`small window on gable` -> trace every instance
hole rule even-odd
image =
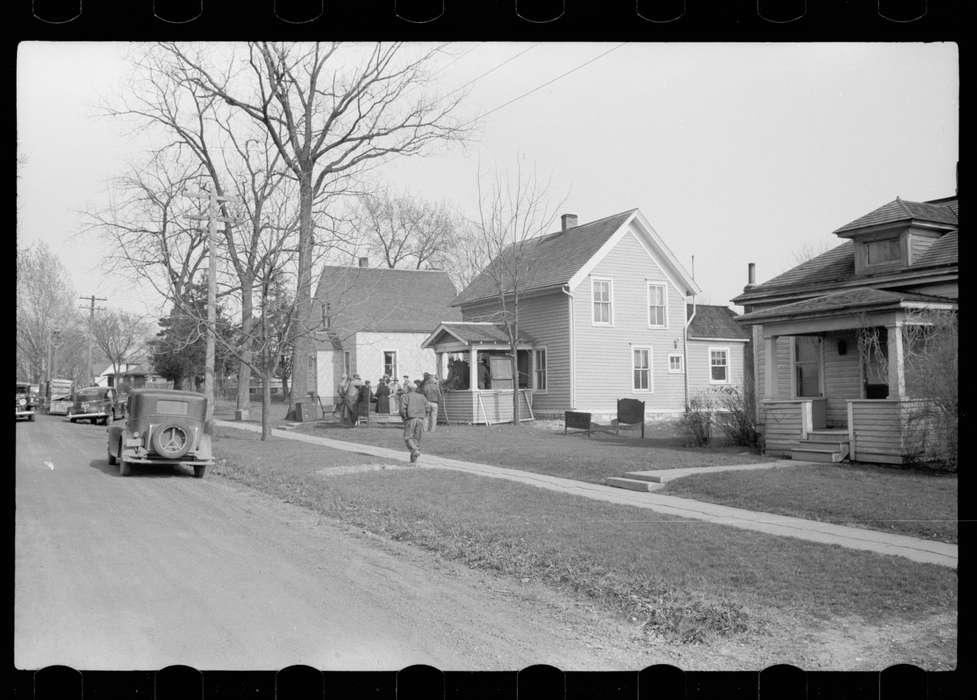
[[[882,240],[865,242],[866,250],[866,264],[873,265],[897,261],[901,259],[901,250],[900,243],[898,238],[890,238]]]
[[[684,359],[681,353],[668,353],[668,371],[671,373],[679,373],[683,372],[684,366]]]

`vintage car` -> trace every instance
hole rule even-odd
[[[198,392],[143,388],[129,392],[125,424],[109,426],[107,451],[109,465],[118,463],[120,476],[129,476],[133,464],[158,466],[167,465],[193,466],[194,477],[200,478],[204,475],[206,467],[213,464],[212,435],[205,427],[206,397]]]
[[[37,406],[38,400],[37,394],[30,383],[22,382],[16,382],[16,393],[15,400],[16,416],[15,420],[25,419],[33,422]]]
[[[118,403],[115,389],[111,387],[101,387],[95,386],[81,389],[76,392],[72,406],[68,409],[67,417],[72,423],[87,419],[93,424],[99,423],[106,426],[111,418],[112,422],[124,414],[124,406]]]
[[[73,399],[70,394],[51,397],[52,398],[49,405],[48,412],[51,415],[62,415],[66,416],[73,404]]]

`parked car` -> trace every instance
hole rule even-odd
[[[67,395],[53,396],[50,402],[48,412],[51,415],[66,415],[73,404],[73,399],[70,394]]]
[[[38,402],[38,396],[32,384],[24,382],[16,382],[16,394],[15,398],[16,414],[15,420],[25,419],[33,422]]]
[[[129,394],[124,425],[114,425],[108,428],[107,454],[110,466],[118,463],[120,476],[130,476],[132,464],[159,466],[168,465],[192,466],[195,478],[202,478],[207,467],[214,463],[212,448],[212,434],[205,424],[207,400],[203,394],[187,391],[142,388],[133,390]]]
[[[115,389],[111,387],[87,387],[76,392],[72,405],[68,410],[67,417],[72,423],[87,419],[93,424],[99,423],[106,426],[110,419],[114,421],[124,415],[124,407],[118,403]]]

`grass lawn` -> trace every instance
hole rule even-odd
[[[680,642],[694,642],[742,632],[763,631],[766,611],[786,611],[792,618],[825,620],[835,615],[859,616],[879,622],[889,619],[910,620],[956,609],[956,572],[941,567],[661,515],[646,510],[603,503],[508,482],[444,470],[400,468],[328,475],[339,466],[376,464],[378,459],[281,439],[262,442],[250,433],[220,427],[217,431],[218,462],[214,472],[368,530],[429,549],[472,566],[539,581],[589,599],[610,610],[642,620],[647,633]]]
[[[869,465],[824,465],[692,475],[670,482],[659,492],[731,506],[897,533],[952,543],[957,543],[957,477],[953,475],[887,468]]]
[[[631,470],[756,463],[764,458],[743,448],[684,448],[682,438],[672,436],[636,437],[634,431],[623,431],[620,436],[605,431],[593,434],[589,439],[585,433],[563,434],[562,427],[556,430],[554,422],[536,424],[480,426],[458,425],[440,425],[434,433],[425,433],[422,448],[428,454],[558,476],[601,484],[606,477],[619,476]],[[400,450],[405,450],[400,424],[350,428],[333,423],[315,422],[301,425],[297,430],[320,436]]]

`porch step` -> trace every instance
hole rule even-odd
[[[843,461],[849,452],[848,444],[827,446],[821,445],[800,443],[790,451],[792,460],[797,460],[830,463],[835,463]]]
[[[649,491],[654,490],[660,485],[648,480],[619,477],[609,477],[605,479],[605,484],[610,486],[637,491]]]
[[[662,480],[660,475],[650,474],[639,472],[629,472],[624,475],[626,478],[659,484],[661,484]]]

